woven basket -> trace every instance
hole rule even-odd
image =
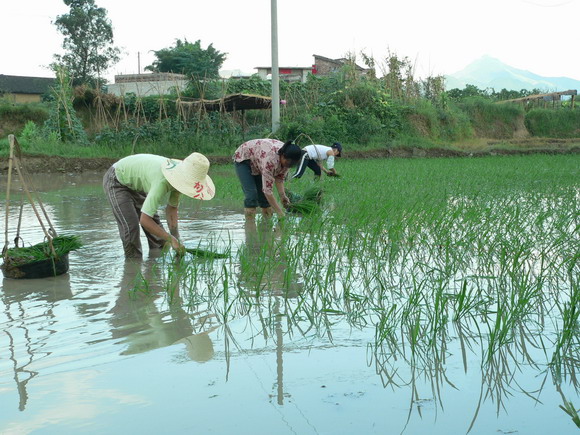
[[[11,264],[8,256],[8,260],[0,267],[5,278],[24,279],[43,278],[60,275],[68,272],[69,268],[69,261],[68,254],[66,254],[56,259],[52,258],[36,261],[30,263],[18,265]]]

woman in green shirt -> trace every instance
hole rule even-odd
[[[143,257],[140,238],[140,226],[144,231],[150,249],[162,248],[167,242],[176,250],[181,251],[185,248],[179,240],[178,221],[178,207],[181,194],[200,200],[210,200],[215,195],[215,188],[211,178],[207,175],[210,164],[206,157],[198,153],[193,153],[182,161],[151,154],[135,154],[116,161],[103,177],[103,186],[113,210],[126,257]],[[165,205],[165,212],[169,233],[164,229],[157,212],[161,205]]]

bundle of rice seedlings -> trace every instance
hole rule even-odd
[[[291,203],[285,208],[288,212],[307,215],[320,211],[320,204],[322,197],[322,189],[317,186],[312,186],[305,191],[302,195],[287,191],[286,193]]]
[[[68,235],[64,235],[52,238],[52,244],[54,248],[54,255],[48,241],[27,247],[16,247],[8,249],[4,256],[4,262],[1,268],[5,276],[12,278],[38,278],[52,275],[56,275],[68,271],[68,253],[83,246],[78,236]]]
[[[53,258],[53,254],[48,241],[27,247],[17,247],[8,249],[5,258],[4,265],[9,264],[14,266],[18,266],[43,260]],[[68,235],[53,237],[52,242],[56,256],[54,258],[60,258],[72,251],[79,249],[82,245],[78,236]]]
[[[320,203],[322,199],[322,192],[323,192],[321,188],[317,186],[312,186],[305,191],[303,195],[303,201],[311,201],[320,204]]]
[[[206,258],[228,258],[230,254],[226,253],[219,253],[207,250],[205,250],[198,248],[187,248],[186,247],[185,252],[199,257]]]

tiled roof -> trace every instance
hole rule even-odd
[[[49,87],[54,84],[55,80],[54,78],[31,77],[6,75],[0,74],[0,92],[27,94],[43,94],[49,91]]]

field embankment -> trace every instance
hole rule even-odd
[[[507,141],[489,140],[479,140],[465,143],[463,148],[457,147],[449,148],[433,147],[429,148],[413,147],[397,147],[376,149],[350,150],[345,155],[345,159],[401,158],[425,158],[478,157],[500,155],[548,154],[580,154],[580,139],[553,139],[531,138]],[[76,157],[25,155],[23,159],[26,169],[32,173],[75,173],[87,171],[103,171],[109,168],[118,158],[106,157]],[[207,154],[213,165],[222,165],[231,163],[231,155],[215,155]],[[8,157],[0,157],[0,173],[8,171]]]

